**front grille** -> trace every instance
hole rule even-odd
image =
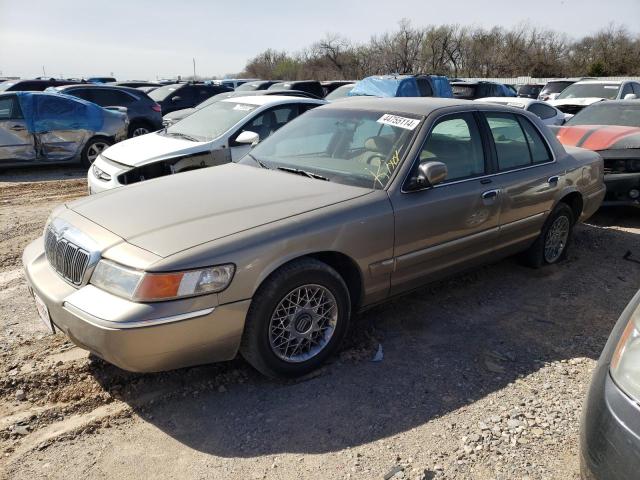
[[[89,262],[90,253],[64,238],[59,238],[49,227],[45,234],[45,253],[50,264],[58,274],[71,283],[75,285],[80,285],[82,281]]]

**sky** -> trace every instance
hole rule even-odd
[[[366,42],[371,36],[395,30],[401,18],[407,18],[416,26],[457,23],[462,25],[514,27],[526,21],[533,26],[555,29],[575,38],[592,33],[612,23],[625,26],[633,33],[640,34],[640,0],[539,0],[524,2],[513,0],[457,0],[451,3],[429,0],[386,1],[372,0],[294,0],[263,1],[245,0],[180,0],[109,0],[102,2],[59,0],[0,0],[0,76],[30,77],[44,75],[51,76],[76,77],[113,74],[119,79],[153,79],[189,75],[193,72],[192,58],[196,60],[196,73],[202,77],[242,71],[248,59],[268,48],[295,52],[329,34],[338,33],[356,42]]]

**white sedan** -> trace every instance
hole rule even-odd
[[[563,125],[566,121],[574,115],[566,114],[546,102],[534,99],[523,98],[499,97],[488,97],[486,98],[475,99],[476,102],[493,103],[515,107],[528,111],[536,115],[548,126],[555,125]]]
[[[326,103],[327,101],[281,95],[262,96],[232,97],[198,110],[167,128],[157,132],[129,139],[104,150],[89,169],[88,176],[89,193],[96,193],[153,178],[200,168],[214,166],[241,159],[258,141],[263,140],[284,125],[306,111]]]

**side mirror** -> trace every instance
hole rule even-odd
[[[177,102],[181,100],[181,97],[179,96],[175,96],[171,98],[172,103],[173,102]]]
[[[444,163],[436,161],[428,161],[420,164],[418,168],[417,185],[420,187],[424,187],[433,186],[445,180],[447,176],[447,167]]]
[[[635,94],[633,93],[629,93],[625,95],[623,99],[626,100],[634,100],[638,98],[639,97]]]
[[[260,138],[258,134],[252,131],[247,130],[240,133],[235,141],[240,144],[248,144],[252,146],[256,145],[259,142]]]

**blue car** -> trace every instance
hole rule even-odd
[[[439,97],[450,98],[453,96],[451,87],[448,78],[443,76],[429,75],[383,75],[379,76],[371,76],[357,82],[347,96],[403,97]]]

